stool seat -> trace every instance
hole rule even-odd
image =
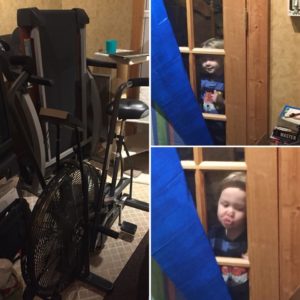
[[[149,109],[148,105],[143,102],[139,100],[133,99],[121,99],[119,106],[118,117],[118,118],[123,120],[130,119],[138,119],[146,117],[149,113]],[[111,115],[113,111],[113,103],[112,103],[108,106],[107,113]]]

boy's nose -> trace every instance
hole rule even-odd
[[[228,207],[227,211],[228,215],[233,216],[234,216],[234,209],[230,207]]]

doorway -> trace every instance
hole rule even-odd
[[[238,1],[230,0],[164,0],[165,6],[177,40],[183,63],[187,72],[192,89],[199,104],[203,107],[203,96],[200,88],[202,84],[201,63],[204,58],[208,56],[223,61],[224,69],[224,74],[223,78],[224,88],[221,92],[223,97],[223,108],[218,111],[218,109],[203,109],[203,116],[209,127],[217,125],[225,128],[220,134],[224,135],[223,144],[232,145],[263,144],[269,144],[268,138],[269,132],[268,126],[269,118],[269,8],[269,1],[247,0]],[[225,42],[223,48],[204,47],[202,43],[213,38],[221,39]],[[216,135],[215,130],[211,130],[212,136]]]

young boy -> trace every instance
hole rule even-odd
[[[214,55],[204,55],[201,60],[201,65],[204,72],[201,76],[200,85],[200,100],[202,107],[204,113],[225,114],[224,84],[224,65],[222,56]],[[211,134],[215,145],[220,145],[225,144],[225,123],[220,121],[207,121],[206,123]],[[202,48],[215,49],[224,49],[224,43],[222,39],[215,38],[211,38],[203,43],[201,46]]]
[[[210,242],[216,256],[231,257],[242,257],[246,255],[247,249],[247,235],[246,212],[246,191],[245,174],[241,172],[233,172],[223,180],[221,184],[218,203],[217,216],[220,223],[219,225],[212,228],[208,234]],[[228,287],[231,296],[233,300],[249,300],[249,290],[248,273],[247,269],[240,267],[222,266],[221,269],[222,275]]]

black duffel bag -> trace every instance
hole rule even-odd
[[[22,198],[19,198],[14,200],[11,204],[0,213],[0,258],[5,258],[9,259],[13,261],[16,255],[23,247],[26,236],[29,221],[31,212],[28,204],[26,200]]]

